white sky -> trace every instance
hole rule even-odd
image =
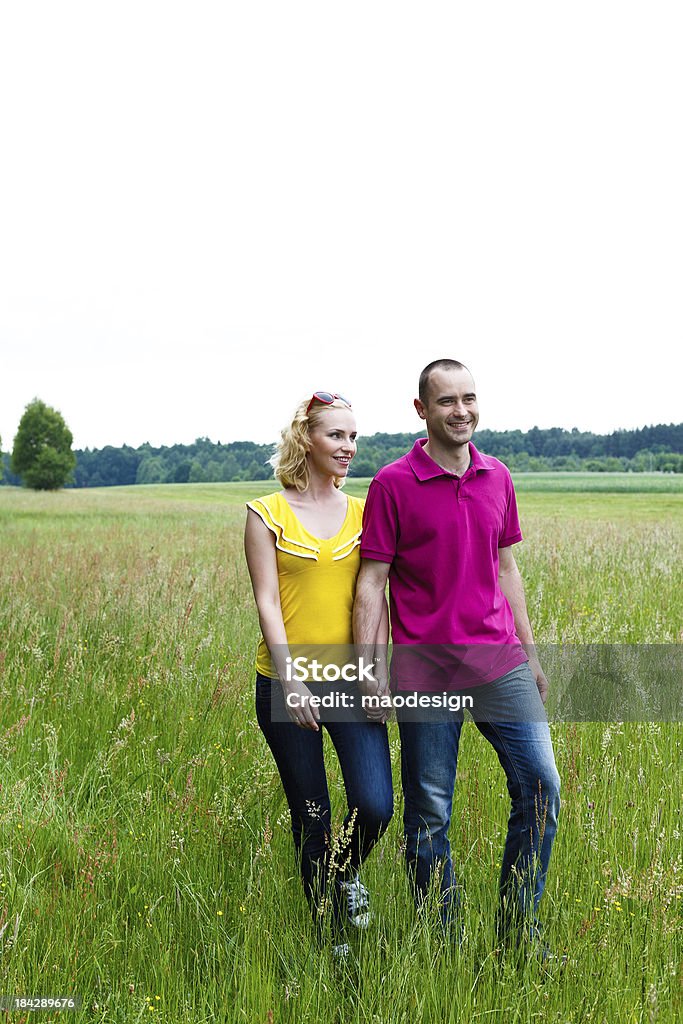
[[[483,428],[576,427],[601,431],[683,419],[681,398],[683,321],[683,134],[681,127],[683,8],[679,2],[444,2],[222,2],[22,0],[5,6],[0,20],[0,433],[8,450],[24,407],[35,395],[61,410],[73,432],[75,447],[212,440],[273,440],[299,398],[321,388],[351,397],[361,433],[421,429],[411,404],[421,366],[440,355],[464,360],[475,374]]]

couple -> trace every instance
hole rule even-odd
[[[393,645],[469,645],[467,650],[498,650],[496,671],[477,680],[490,708],[501,708],[500,714],[477,721],[477,728],[494,747],[506,775],[511,807],[500,879],[499,936],[515,945],[525,936],[543,953],[536,913],[544,886],[559,810],[559,782],[544,707],[548,684],[535,654],[522,583],[510,546],[522,540],[511,478],[504,464],[480,453],[470,441],[479,419],[473,379],[465,366],[451,359],[438,359],[422,370],[415,407],[428,432],[407,454],[378,472],[364,502],[340,491],[356,449],[356,426],[350,403],[342,396],[320,391],[301,403],[283,435],[272,464],[283,490],[248,503],[245,549],[263,636],[257,654],[256,703],[258,721],[276,761],[287,799],[306,897],[316,919],[322,904],[331,906],[336,953],[345,953],[344,926],[369,924],[369,895],[357,871],[385,830],[394,810],[385,707],[370,708],[364,721],[325,721],[341,766],[348,805],[340,851],[330,849],[331,818],[319,710],[304,699],[309,690],[286,670],[288,645],[356,644],[366,652],[386,651],[389,628],[384,591],[389,580]],[[448,835],[462,721],[462,712],[421,720],[399,715],[407,870],[417,907],[423,903],[433,879],[439,885],[442,922],[459,934],[457,885],[453,873]],[[289,720],[277,721],[270,701],[284,699]],[[379,666],[378,682],[365,691],[384,694],[388,686]]]

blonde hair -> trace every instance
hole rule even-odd
[[[310,403],[310,398],[305,398],[298,404],[291,422],[281,430],[281,437],[276,446],[276,451],[268,461],[273,468],[275,476],[283,487],[294,487],[300,492],[306,491],[309,485],[310,479],[307,454],[311,447],[310,430],[318,425],[325,409],[340,407],[336,401],[330,405],[315,402],[309,412],[306,411]],[[334,485],[338,488],[342,487],[346,478],[334,476]],[[343,403],[344,408],[350,407]]]

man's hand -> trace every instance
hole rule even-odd
[[[389,694],[389,685],[386,659],[383,657],[375,661],[373,672],[376,682],[371,682],[365,679],[360,679],[357,685],[362,697],[379,697],[380,701],[378,706],[363,703],[363,709],[368,719],[383,724],[387,721],[392,708],[386,706],[386,698]]]
[[[499,548],[499,585],[512,610],[517,635],[527,655],[529,666],[534,677],[543,705],[547,700],[549,685],[535,652],[534,640],[528,616],[522,580],[511,547]]]
[[[361,558],[361,567],[357,581],[353,613],[353,631],[356,654],[359,658],[372,659],[374,664],[373,674],[377,683],[359,679],[358,685],[362,696],[382,698],[389,694],[387,658],[388,632],[388,618],[386,606],[385,589],[390,567],[388,563]],[[369,720],[385,723],[391,711],[389,707],[371,707],[364,704],[364,711]]]
[[[549,688],[548,681],[542,669],[538,659],[535,655],[529,657],[529,666],[534,676],[539,693],[543,704],[545,705],[547,699]]]

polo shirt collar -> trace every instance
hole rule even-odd
[[[418,479],[423,481],[442,476],[452,476],[455,475],[445,470],[434,461],[423,449],[429,438],[418,438],[413,447],[406,457],[408,462]],[[481,470],[491,470],[495,468],[493,460],[478,451],[472,442],[469,442],[471,464],[469,468],[475,473]]]

